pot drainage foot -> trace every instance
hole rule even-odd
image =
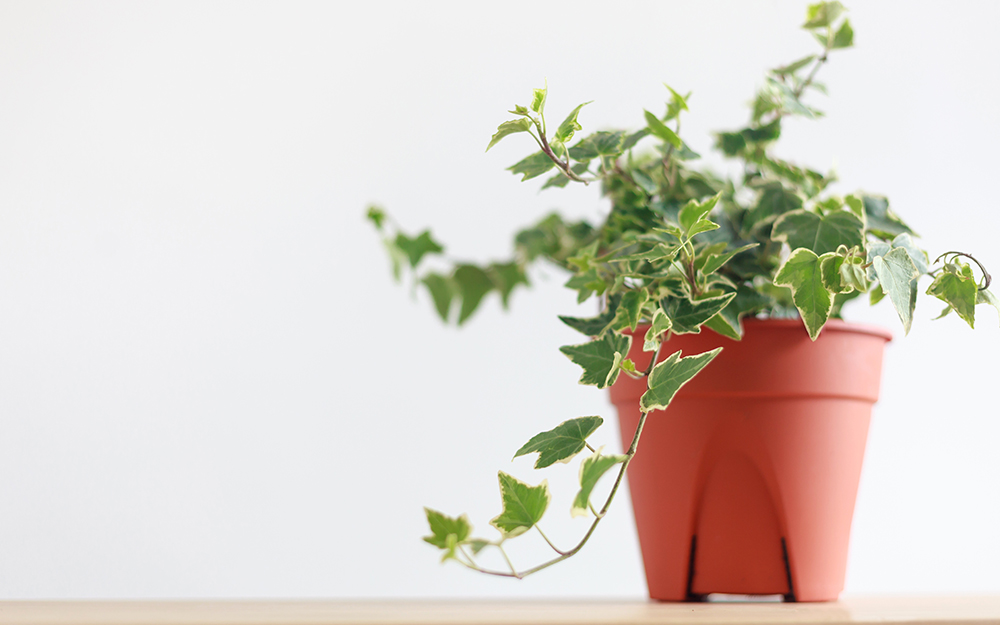
[[[691,540],[685,601],[690,602],[748,601],[774,601],[779,600],[788,603],[797,602],[794,588],[786,540],[783,536],[781,540],[782,556],[789,591],[785,594],[756,596],[750,595],[729,595],[717,593],[707,594],[698,594],[693,592],[692,587],[694,578],[697,546],[697,535],[693,535]]]
[[[782,536],[781,542],[783,561],[785,568],[787,579],[788,588],[789,590],[787,594],[783,595],[783,602],[797,602],[795,594],[787,546],[786,539]]]

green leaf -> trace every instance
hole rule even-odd
[[[644,252],[632,254],[611,259],[615,262],[627,262],[644,260],[652,262],[667,259],[673,259],[677,254],[679,250],[679,246],[668,245],[663,243],[658,243],[652,248]]]
[[[642,308],[648,300],[648,292],[644,289],[627,291],[623,296],[616,315],[615,329],[622,329],[626,327],[634,331],[638,323],[642,313]]]
[[[916,289],[919,273],[908,252],[903,248],[893,248],[882,256],[875,256],[872,261],[874,270],[882,289],[888,296],[904,327],[904,334],[908,334],[911,324],[916,301]]]
[[[817,115],[814,112],[803,104],[793,90],[786,84],[769,76],[766,80],[766,90],[765,95],[771,99],[775,105],[779,106],[783,109],[785,113],[813,118]]]
[[[586,447],[586,439],[604,422],[600,416],[590,416],[566,420],[551,430],[537,434],[526,443],[514,454],[514,458],[537,452],[539,455],[534,465],[534,469],[541,469],[552,465],[557,462],[566,463]]]
[[[876,284],[871,288],[869,300],[870,305],[874,305],[881,301],[885,297],[885,293],[879,284]]]
[[[962,263],[959,274],[947,269],[938,274],[928,289],[927,294],[932,295],[940,299],[950,306],[963,319],[972,327],[974,327],[975,306],[978,299],[978,287],[970,267]]]
[[[854,33],[849,21],[845,19],[841,26],[837,31],[834,37],[831,47],[833,49],[847,48],[853,46],[853,39]]]
[[[508,309],[510,295],[515,287],[519,284],[530,286],[526,275],[523,269],[515,262],[508,263],[494,263],[488,266],[487,272],[500,295],[503,308]]]
[[[569,177],[560,170],[560,171],[551,177],[543,184],[542,189],[553,187],[563,188],[571,181]],[[589,161],[574,163],[569,169],[579,176],[587,173],[589,168]]]
[[[799,311],[811,339],[815,340],[829,317],[833,304],[833,296],[823,283],[820,266],[820,257],[808,249],[801,248],[794,250],[778,271],[773,281],[777,285],[785,285],[791,287],[793,294],[793,302]]]
[[[532,101],[530,106],[531,110],[541,115],[544,111],[544,107],[547,97],[547,87],[538,89],[534,89]]]
[[[822,216],[803,209],[787,212],[774,223],[772,234],[774,240],[787,242],[791,249],[806,248],[818,255],[836,251],[841,244],[849,248],[856,246],[863,247],[863,223],[851,210],[839,210]]]
[[[844,6],[838,1],[821,2],[810,5],[807,10],[807,21],[803,24],[803,28],[812,29],[828,26],[840,16],[844,10]]]
[[[605,131],[598,131],[582,139],[576,144],[569,148],[569,156],[574,160],[579,161],[590,160],[594,158],[609,156],[613,157],[620,155],[623,151],[623,146],[625,135],[624,131],[609,132]]]
[[[493,283],[488,274],[479,267],[472,265],[461,265],[453,272],[453,279],[462,300],[458,321],[459,325],[463,324],[474,312],[483,298],[493,287]]]
[[[415,238],[411,238],[402,233],[398,233],[394,241],[395,245],[407,258],[411,267],[415,268],[422,258],[427,254],[443,252],[444,248],[432,239],[429,231],[425,230]]]
[[[779,118],[763,126],[745,128],[739,132],[748,143],[762,143],[774,141],[780,138],[781,130],[781,119]]]
[[[681,148],[682,142],[675,132],[669,128],[654,114],[645,109],[644,113],[648,128],[652,134],[672,145],[677,149]]]
[[[542,481],[538,486],[532,487],[512,476],[501,471],[498,475],[503,507],[501,514],[491,520],[491,524],[503,533],[506,538],[514,537],[525,532],[535,525],[543,516],[551,498],[546,480]]]
[[[700,326],[713,317],[728,305],[735,296],[735,292],[723,295],[693,301],[685,297],[673,297],[667,298],[660,303],[672,324],[671,331],[676,334],[700,333]]]
[[[862,196],[867,222],[866,226],[869,232],[885,240],[890,240],[902,233],[915,234],[889,207],[888,201],[885,197],[871,196]]]
[[[503,122],[498,127],[497,131],[492,137],[486,151],[490,149],[503,138],[511,134],[529,131],[532,126],[532,122],[529,118],[522,118]]]
[[[985,304],[993,306],[997,311],[1000,316],[1000,300],[987,289],[983,289],[978,291],[976,301],[977,304]]]
[[[713,254],[708,257],[701,271],[707,275],[713,273],[719,269],[735,255],[747,250],[758,246],[758,243],[751,243],[725,253],[717,255]]]
[[[788,75],[793,74],[816,59],[816,55],[812,54],[800,59],[785,66],[774,69],[772,72],[779,75]]]
[[[465,514],[456,518],[450,517],[432,509],[425,507],[425,513],[431,531],[431,535],[424,537],[424,541],[441,549],[445,550],[442,561],[455,557],[456,546],[467,540],[471,532],[471,527]]]
[[[565,119],[558,128],[555,135],[555,139],[562,143],[568,143],[573,137],[576,131],[582,130],[582,126],[578,123],[577,119],[580,111],[580,109],[593,101],[578,105]]]
[[[738,341],[742,339],[742,329],[738,322],[735,326],[728,317],[724,316],[721,312],[712,317],[702,325],[703,326],[725,337]]]
[[[587,515],[590,503],[590,496],[599,479],[610,469],[617,464],[627,461],[627,455],[605,455],[601,453],[602,449],[598,449],[596,453],[586,458],[581,462],[579,478],[581,488],[574,499],[571,509],[571,515],[574,517]]]
[[[456,289],[452,281],[447,277],[434,273],[428,273],[421,281],[428,289],[432,297],[435,307],[442,321],[448,322],[452,302],[456,294]]]
[[[679,224],[684,234],[685,238],[689,239],[699,233],[719,228],[719,226],[707,218],[708,214],[713,210],[721,196],[721,192],[700,203],[693,199],[683,206],[678,213]]]
[[[523,159],[517,163],[507,168],[510,171],[515,174],[523,174],[521,181],[525,181],[543,174],[553,168],[555,164],[551,158],[543,152],[539,151]]]
[[[648,390],[640,397],[640,409],[644,412],[655,410],[665,410],[678,390],[711,362],[722,349],[722,347],[693,356],[682,357],[680,349],[672,354],[653,368],[648,379]]]
[[[580,318],[565,316],[559,316],[559,319],[572,328],[590,337],[599,337],[610,327],[617,315],[617,310],[621,299],[620,295],[610,296],[606,309],[599,315],[591,318]]]
[[[825,288],[834,294],[850,292],[853,288],[849,286],[845,288],[841,274],[841,269],[846,259],[844,257],[831,252],[823,255],[819,258],[821,277]]]
[[[723,132],[716,134],[716,147],[726,156],[732,157],[736,156],[746,149],[746,141],[742,134],[738,132]]]
[[[391,261],[393,277],[398,282],[401,278],[403,264],[407,261],[407,255],[395,243],[392,239],[384,238],[383,242]]]
[[[921,274],[927,274],[930,270],[930,264],[927,253],[916,245],[909,233],[902,233],[894,238],[891,243],[892,248],[902,248],[906,250],[918,272]]]
[[[379,206],[371,205],[367,208],[366,218],[374,224],[377,230],[381,231],[386,217],[385,212]]]
[[[584,385],[594,385],[600,388],[605,388],[613,384],[617,378],[620,370],[619,366],[623,355],[628,353],[631,343],[631,336],[608,332],[603,337],[584,344],[560,347],[560,351],[585,370],[578,382]]]
[[[658,350],[661,341],[660,337],[670,329],[672,324],[670,319],[661,308],[657,308],[653,315],[650,327],[645,334],[643,350],[649,352]]]

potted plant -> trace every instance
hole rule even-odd
[[[566,220],[554,213],[516,234],[514,258],[487,264],[457,263],[446,272],[422,270],[422,259],[445,251],[428,231],[409,236],[376,206],[367,215],[383,236],[397,279],[406,271],[428,292],[441,319],[462,325],[491,291],[506,305],[514,288],[528,284],[527,267],[542,259],[564,270],[580,302],[598,297],[601,313],[589,318],[559,317],[587,339],[559,349],[583,370],[579,383],[609,389],[618,411],[624,454],[609,454],[591,446],[587,439],[604,421],[595,415],[568,420],[527,440],[514,457],[536,454],[535,469],[582,455],[579,488],[570,513],[594,517],[589,529],[572,549],[558,549],[537,526],[551,501],[546,481],[534,486],[499,472],[502,512],[490,522],[501,535],[493,540],[474,537],[469,520],[426,509],[431,534],[424,540],[442,550],[444,558],[486,574],[522,578],[575,555],[586,543],[608,511],[627,469],[651,598],[669,600],[699,599],[711,593],[780,594],[789,600],[834,600],[843,587],[848,537],[872,404],[877,398],[883,345],[891,337],[883,330],[842,321],[841,311],[846,302],[865,295],[873,305],[887,298],[908,333],[921,278],[930,278],[926,292],[973,327],[977,304],[1000,306],[989,289],[990,275],[973,255],[950,250],[933,260],[914,242],[915,234],[881,196],[858,193],[840,196],[827,192],[835,177],[774,157],[772,149],[788,116],[819,117],[807,100],[817,74],[833,52],[853,45],[853,30],[839,1],[809,5],[805,27],[819,43],[819,51],[769,72],[753,103],[746,127],[716,134],[716,149],[743,165],[743,176],[730,180],[690,165],[699,158],[679,135],[689,96],[670,90],[664,114],[643,111],[645,126],[635,131],[602,130],[580,138],[582,103],[551,130],[545,121],[547,88],[535,89],[528,106],[516,105],[488,143],[487,150],[510,135],[529,135],[538,149],[508,169],[525,180],[547,175],[543,188],[598,183],[612,206],[601,224]],[[503,543],[533,529],[541,533],[556,555],[532,567],[520,570],[507,558]],[[498,549],[510,570],[485,569],[476,559],[483,549]],[[616,477],[604,502],[590,501],[596,483],[609,472]]]

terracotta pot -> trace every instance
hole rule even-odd
[[[698,600],[712,593],[784,595],[787,601],[834,601],[843,589],[849,535],[872,407],[878,396],[883,348],[892,335],[878,328],[831,320],[813,343],[799,320],[745,319],[745,336],[739,343],[709,331],[672,337],[663,347],[661,359],[678,350],[688,356],[724,346],[714,361],[678,392],[668,410],[649,414],[628,478],[650,594],[657,600]],[[621,375],[611,390],[612,401],[618,409],[622,440],[629,445],[639,418],[638,400],[647,383]],[[637,330],[629,356],[641,368],[652,356],[641,349],[645,327]]]

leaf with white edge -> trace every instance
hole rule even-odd
[[[672,297],[664,299],[660,304],[672,323],[671,331],[676,334],[699,333],[702,325],[726,307],[736,295],[735,293],[727,294],[693,301],[685,297]]]
[[[976,301],[977,304],[985,304],[993,306],[997,311],[1000,316],[1000,300],[987,289],[983,289],[978,291]]]
[[[559,319],[565,324],[587,336],[594,337],[599,337],[609,328],[616,317],[618,308],[621,300],[621,295],[614,295],[609,298],[608,304],[604,311],[598,316],[590,318],[580,318],[565,316],[559,316]]]
[[[553,187],[562,188],[568,185],[571,180],[567,175],[560,170],[560,171],[551,177],[543,184],[542,189]],[[589,161],[575,163],[570,167],[571,171],[579,176],[588,173],[589,167]]]
[[[806,29],[814,29],[831,25],[841,14],[844,10],[844,6],[838,1],[821,2],[817,3],[808,6],[807,13],[807,20],[802,27]]]
[[[725,316],[721,313],[718,313],[705,322],[703,326],[725,337],[738,341],[742,339],[741,327],[738,325],[734,326],[730,319]]]
[[[927,274],[930,270],[930,264],[928,256],[926,252],[918,247],[909,233],[902,233],[895,237],[891,243],[892,248],[902,248],[906,250],[918,272],[921,274]]]
[[[580,489],[573,501],[570,514],[574,517],[587,515],[590,504],[590,496],[597,483],[604,474],[614,466],[627,460],[627,456],[615,454],[604,455],[600,452],[604,449],[600,448],[592,455],[586,458],[581,462],[579,475]]]
[[[608,332],[603,337],[583,344],[559,347],[560,351],[585,370],[578,381],[584,385],[593,385],[603,389],[614,383],[618,376],[622,354],[627,354],[631,345],[631,336]]]
[[[456,294],[455,286],[449,278],[435,273],[429,273],[420,281],[426,286],[432,297],[436,310],[443,322],[448,322],[451,305]]]
[[[721,196],[721,192],[705,201],[700,203],[692,199],[681,208],[678,214],[678,221],[681,229],[687,238],[693,236],[692,232],[697,229],[702,222],[713,223],[706,218],[714,208]]]
[[[621,361],[620,365],[620,369],[634,374],[638,372],[637,371],[634,362],[629,359],[625,359]]]
[[[869,284],[866,276],[866,272],[859,263],[851,262],[846,262],[840,266],[840,273],[842,284],[860,292],[864,292],[868,290]]]
[[[978,299],[978,287],[971,269],[968,264],[961,264],[961,273],[956,273],[947,269],[938,274],[927,290],[927,294],[935,296],[950,306],[965,321],[974,328],[975,305]]]
[[[530,106],[531,110],[542,115],[544,111],[544,107],[547,97],[547,85],[546,87],[533,90],[533,98]]]
[[[457,546],[468,539],[472,529],[465,514],[458,517],[450,517],[432,509],[425,507],[425,513],[431,531],[431,535],[424,537],[424,541],[441,549],[445,550],[442,561],[455,557],[455,551]]]
[[[566,463],[586,447],[586,439],[604,422],[600,416],[587,416],[568,420],[561,423],[551,430],[537,434],[526,443],[514,454],[514,458],[537,452],[539,455],[534,465],[534,469],[541,469],[552,465],[557,462]]]
[[[866,217],[866,226],[869,232],[883,239],[889,240],[898,235],[904,233],[915,234],[889,207],[888,201],[885,197],[871,196],[862,196]]]
[[[644,289],[638,290],[630,290],[624,294],[618,309],[614,327],[616,330],[627,328],[634,331],[642,314],[642,308],[648,300],[648,292]]]
[[[486,151],[488,151],[502,139],[511,134],[529,131],[532,126],[532,120],[523,117],[516,120],[505,121],[499,125],[497,131],[492,137]]]
[[[473,554],[474,555],[478,555],[485,547],[495,544],[490,541],[483,539],[472,539],[467,542]]]
[[[525,181],[541,175],[555,167],[555,163],[548,155],[541,151],[539,151],[523,159],[517,163],[506,169],[515,174],[522,174],[521,181]]]
[[[641,260],[653,261],[668,260],[675,258],[680,249],[680,246],[669,245],[662,243],[658,243],[651,249],[644,252],[632,254],[611,259],[615,262],[627,262]]]
[[[705,275],[713,273],[722,267],[732,258],[737,254],[747,250],[758,246],[758,243],[751,243],[725,253],[717,255],[715,254],[710,255],[703,266],[702,271]]]
[[[429,230],[425,230],[415,238],[411,238],[402,233],[398,233],[394,242],[396,246],[406,257],[410,264],[411,268],[415,268],[426,254],[441,253],[445,249],[431,237]]]
[[[874,270],[882,289],[889,298],[899,317],[904,327],[904,334],[908,334],[911,324],[916,302],[918,271],[906,249],[902,248],[894,248],[882,256],[875,256],[872,262]]]
[[[599,131],[585,137],[569,149],[569,155],[573,160],[582,161],[605,156],[619,156],[622,152],[625,135],[623,131],[610,132],[606,131]]]
[[[773,281],[775,285],[790,286],[793,294],[793,302],[798,310],[811,339],[815,340],[829,317],[833,304],[833,296],[823,283],[820,266],[820,257],[809,249],[799,248],[792,253],[778,271]]]
[[[500,471],[498,475],[503,507],[501,514],[491,520],[491,524],[504,534],[505,538],[515,537],[527,531],[532,527],[542,518],[551,498],[546,479],[537,486],[533,487],[504,472]]]
[[[787,242],[791,249],[806,248],[819,255],[835,251],[841,245],[851,248],[855,246],[863,247],[864,241],[863,235],[864,223],[850,210],[834,211],[821,216],[815,213],[803,209],[799,209],[784,214],[775,221],[772,232],[772,239]]]
[[[875,257],[879,256],[883,256],[892,249],[891,243],[880,241],[872,241],[868,243],[867,256],[867,262],[868,266],[867,276],[869,280],[875,280],[876,276],[873,262]]]
[[[460,265],[454,272],[452,277],[461,298],[461,307],[457,323],[461,325],[472,315],[485,295],[493,289],[494,285],[488,274],[479,267],[472,265]]]
[[[583,107],[593,101],[578,105],[565,119],[558,128],[555,135],[555,139],[562,143],[568,143],[573,137],[576,131],[582,130],[582,127],[577,120],[579,113]]]
[[[654,114],[646,110],[644,114],[647,123],[647,127],[653,135],[670,144],[676,149],[680,149],[682,144],[681,140],[675,132],[668,127]]]
[[[833,294],[850,292],[852,287],[844,285],[841,273],[841,269],[846,259],[842,256],[831,252],[822,255],[819,260],[820,264],[821,277],[825,287]]]
[[[661,308],[657,308],[653,315],[650,327],[646,332],[644,340],[643,351],[650,352],[657,350],[661,342],[660,337],[665,333],[670,330],[672,324],[670,319]]]
[[[678,390],[696,375],[715,358],[722,349],[721,347],[713,350],[689,357],[682,357],[680,349],[672,354],[653,368],[648,379],[648,390],[640,397],[640,409],[644,412],[655,410],[665,410]]]

